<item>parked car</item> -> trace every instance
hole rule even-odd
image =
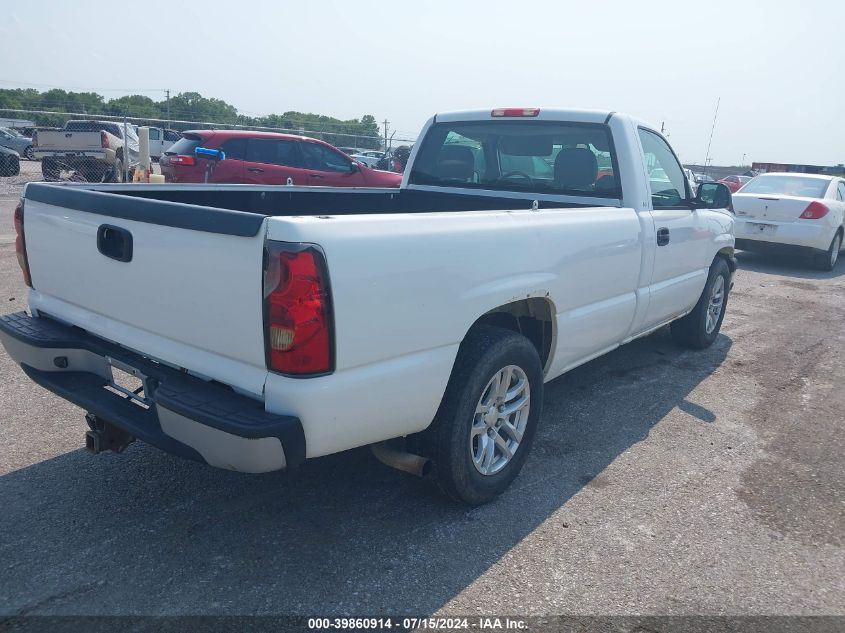
[[[17,152],[4,146],[0,146],[0,177],[9,177],[19,175],[20,171],[20,166],[19,162],[20,158]]]
[[[330,190],[310,187],[81,185],[30,183],[16,212],[17,248],[31,311],[0,316],[0,340],[16,364],[34,381],[87,411],[89,451],[124,450],[135,437],[172,453],[231,470],[261,472],[295,466],[310,458],[375,443],[375,454],[387,464],[430,477],[447,495],[469,504],[486,503],[508,487],[526,460],[540,422],[544,383],[583,363],[669,323],[676,342],[697,349],[709,347],[719,334],[735,269],[730,193],[723,184],[709,183],[691,198],[681,166],[665,138],[646,122],[615,112],[516,108],[439,114],[425,125],[399,190]],[[201,142],[276,160],[314,142],[296,137],[186,133],[175,156],[192,157]],[[651,184],[641,177],[649,163],[667,177]],[[525,158],[526,171],[503,171],[500,164]],[[615,171],[598,178],[598,164],[607,162]]]
[[[792,173],[768,173],[755,177],[733,197],[736,216],[736,246],[746,250],[791,252],[812,256],[817,268],[828,271],[834,268],[838,259],[845,233],[845,178],[829,176]]]
[[[736,193],[742,186],[751,180],[751,178],[746,176],[736,175],[731,175],[717,181],[726,185],[732,193]]]
[[[128,139],[124,140],[124,124],[108,121],[86,120],[69,120],[62,130],[38,130],[34,140],[34,156],[42,161],[42,176],[49,181],[59,180],[63,171],[71,172],[76,175],[73,179],[91,182],[122,182],[125,174],[124,165],[128,159],[131,174],[139,164],[139,142],[135,126],[126,126]]]
[[[159,161],[161,157],[168,148],[181,138],[181,134],[175,130],[153,127],[149,127],[149,140],[150,156],[153,161]]]
[[[347,156],[328,143],[307,137],[267,132],[243,131],[200,130],[184,132],[181,139],[165,151],[160,161],[161,171],[168,183],[234,183],[283,185],[287,184],[334,187],[398,187],[401,182],[401,175],[371,169]],[[197,154],[197,148],[208,150],[219,150],[224,157],[221,161],[208,154]]]
[[[34,160],[33,147],[33,142],[32,138],[24,136],[15,130],[10,128],[0,127],[0,146],[14,150],[19,156],[23,156],[29,160]]]
[[[352,158],[372,168],[377,168],[378,163],[385,155],[384,151],[374,150],[364,150],[351,155]]]

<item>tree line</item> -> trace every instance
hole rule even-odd
[[[0,89],[0,115],[17,118],[14,114],[2,111],[15,109],[48,111],[57,113],[26,115],[41,127],[61,127],[68,117],[60,113],[83,113],[92,117],[101,116],[130,117],[136,119],[156,119],[210,123],[213,127],[238,126],[276,128],[318,137],[336,145],[375,149],[381,146],[380,130],[375,118],[368,114],[358,119],[342,120],[324,115],[292,111],[255,117],[242,114],[232,105],[220,99],[205,97],[195,92],[185,92],[157,101],[142,95],[129,95],[106,100],[102,95],[92,92],[77,92],[53,89],[42,92],[31,89]],[[170,127],[179,130],[209,126],[191,125],[174,122]]]

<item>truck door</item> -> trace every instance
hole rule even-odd
[[[705,261],[711,237],[704,220],[691,206],[691,193],[681,165],[671,148],[662,136],[650,129],[638,128],[650,192],[656,244],[654,251],[653,273],[649,289],[649,303],[644,323],[644,329],[655,326],[692,308],[698,300],[706,281],[710,262]]]
[[[159,159],[163,151],[162,144],[162,132],[161,128],[149,127],[149,151],[151,159]]]

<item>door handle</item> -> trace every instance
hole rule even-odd
[[[310,174],[311,179],[312,178],[317,178],[322,179],[325,177],[319,174]]]
[[[258,168],[252,167],[254,168],[248,168],[246,169],[250,172],[257,173],[263,173],[265,170],[262,168]]]
[[[657,246],[663,246],[667,245],[670,241],[670,234],[669,229],[665,227],[662,227],[657,230]]]

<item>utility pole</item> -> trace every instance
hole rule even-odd
[[[170,89],[166,89],[165,92],[166,92],[167,112],[167,126],[169,129],[170,125]]]
[[[386,153],[388,146],[388,128],[389,122],[386,118],[383,123],[384,127],[384,147]]]

